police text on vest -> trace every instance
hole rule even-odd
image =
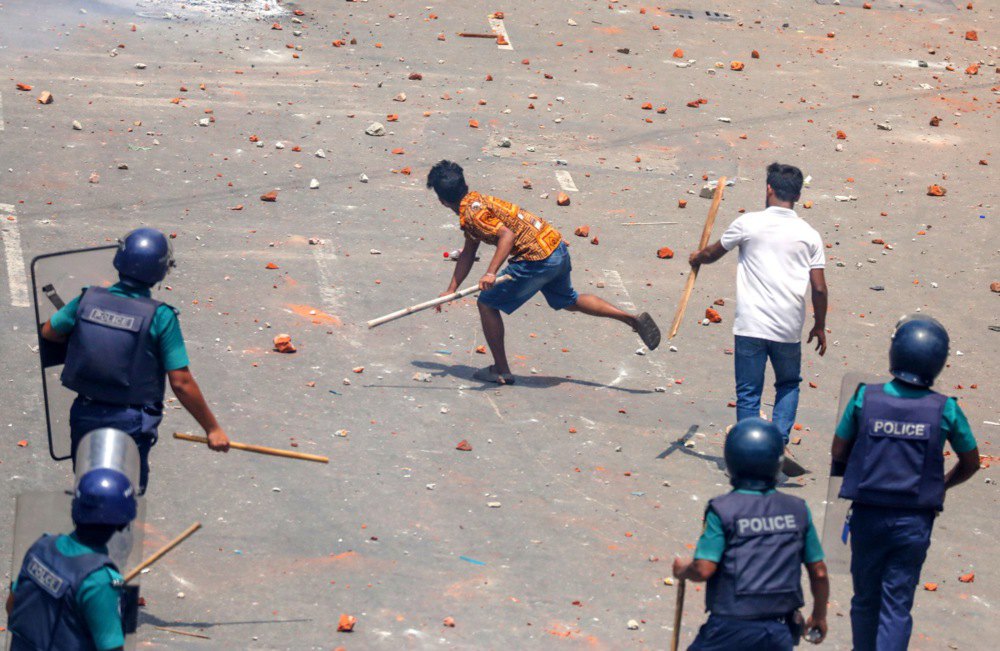
[[[742,536],[748,533],[753,534],[765,534],[795,530],[797,529],[796,519],[793,514],[782,515],[763,517],[739,518],[737,521],[738,535]]]

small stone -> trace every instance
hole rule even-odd
[[[122,170],[128,170],[129,168],[127,164],[127,163],[122,162],[117,164],[117,169]]]
[[[73,130],[82,130],[83,128],[82,124],[78,121],[77,120],[73,120],[72,122],[72,126]]]
[[[312,178],[309,185],[310,189],[318,189],[320,186],[318,179]]]
[[[501,508],[501,503],[496,501],[490,501],[492,502],[487,502],[487,506],[490,508]]]
[[[567,24],[570,26],[577,26],[578,24],[576,21],[571,18],[567,20]]]
[[[94,172],[90,174],[89,179],[89,183],[94,184],[98,184],[100,181],[100,177],[98,173]]]
[[[198,120],[198,125],[202,127],[206,127],[210,126],[211,122],[210,118],[205,117],[207,118],[202,118]]]
[[[876,125],[878,130],[892,131],[892,126],[887,122],[882,122],[884,123],[879,123]]]
[[[510,148],[512,145],[511,141],[509,137],[503,137],[499,145],[499,147],[504,148]]]
[[[639,628],[639,624],[636,620],[632,619],[628,620],[627,625],[628,630],[638,630]]]
[[[362,173],[359,178],[360,183],[367,183],[369,182],[369,178],[366,174]]]
[[[372,248],[371,250],[370,248],[370,254],[373,255],[381,255],[382,252],[380,250]]]
[[[281,150],[279,149],[284,149],[285,147],[284,143],[280,141],[279,141],[275,143],[275,148]]]
[[[315,153],[315,157],[320,158],[326,158],[326,154],[324,150],[321,148],[322,149],[318,149]]]
[[[378,122],[374,122],[366,128],[365,132],[367,135],[379,137],[380,136],[384,136],[386,132],[385,126]]]
[[[135,68],[140,70],[148,68],[146,67],[148,66],[144,63],[137,63],[133,65]]]
[[[176,597],[179,599],[184,599],[185,597],[185,593],[183,592],[177,592]]]
[[[399,92],[393,99],[393,101],[401,102],[405,102],[407,98],[405,92]]]
[[[1000,293],[1000,281],[995,281],[990,284],[990,290],[995,293]]]

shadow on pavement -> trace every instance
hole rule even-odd
[[[515,375],[516,383],[512,388],[523,387],[539,389],[551,388],[563,384],[573,384],[586,387],[601,388],[637,395],[656,393],[654,390],[628,388],[573,378],[536,375]],[[482,385],[472,390],[481,390],[496,389],[499,385],[491,383],[484,383],[472,377],[477,368],[462,364],[447,365],[436,362],[413,360],[412,365],[429,372],[434,377],[454,377]]]

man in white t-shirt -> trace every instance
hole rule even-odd
[[[723,234],[719,241],[690,255],[689,262],[694,267],[715,262],[735,247],[739,247],[736,314],[734,322],[737,420],[759,416],[766,362],[770,359],[775,375],[775,402],[772,419],[787,443],[795,420],[799,395],[801,356],[801,337],[805,316],[806,293],[810,286],[814,320],[807,342],[817,341],[816,349],[822,357],[826,350],[827,289],[824,276],[825,258],[823,244],[819,233],[795,213],[793,207],[800,195],[803,182],[802,172],[794,166],[773,163],[767,169],[766,210],[739,216]]]

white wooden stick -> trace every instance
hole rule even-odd
[[[435,299],[416,304],[411,306],[391,313],[367,322],[367,327],[370,329],[383,324],[409,315],[424,310],[479,292],[480,288],[477,284],[454,293],[439,297]],[[513,279],[510,275],[504,275],[496,278],[495,286]]]

